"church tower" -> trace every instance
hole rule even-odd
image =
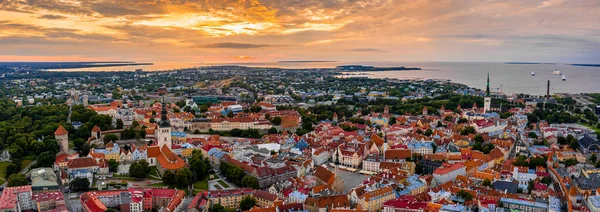
[[[163,145],[167,145],[168,149],[172,148],[171,127],[170,123],[167,117],[167,112],[165,106],[164,100],[163,99],[161,115],[161,120],[160,120],[158,129],[156,131],[156,137],[158,141],[158,145],[161,149]]]
[[[382,146],[382,156],[383,156],[382,160],[379,161],[385,161],[385,153],[388,149],[389,148],[388,143],[387,133],[385,131],[384,134],[384,142]]]
[[[488,74],[487,79],[486,96],[484,98],[484,113],[486,113],[490,111],[491,105],[490,86],[489,75],[489,71]]]
[[[61,125],[60,125],[54,134],[57,142],[61,151],[64,153],[68,153],[69,146],[68,137],[68,131]]]

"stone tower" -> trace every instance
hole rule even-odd
[[[54,134],[60,149],[63,153],[67,153],[69,148],[68,135],[68,131],[61,125],[60,125]]]
[[[168,148],[171,148],[172,146],[171,130],[171,126],[169,121],[167,117],[167,113],[164,101],[163,100],[161,115],[161,120],[160,120],[158,129],[156,131],[156,137],[158,141],[158,145],[161,149],[163,145],[167,145]]]

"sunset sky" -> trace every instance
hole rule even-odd
[[[522,0],[492,1],[482,0],[464,1],[380,0],[0,0],[0,61],[101,61],[111,60],[149,62],[229,62],[295,60],[379,61],[511,61],[586,63],[600,63],[600,2],[596,0],[554,0],[544,1]]]

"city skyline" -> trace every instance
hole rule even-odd
[[[111,60],[147,62],[260,62],[286,60],[385,61],[483,61],[496,62],[515,61],[581,63],[598,63],[600,44],[599,32],[600,4],[593,1],[477,1],[457,2],[373,0],[351,1],[261,1],[255,0],[191,1],[187,2],[138,0],[125,3],[118,1],[82,1],[74,0],[28,1],[11,0],[0,2],[0,45],[0,61],[107,61]]]

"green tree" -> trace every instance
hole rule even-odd
[[[595,163],[597,161],[597,157],[595,153],[592,153],[592,154],[589,159],[592,163]]]
[[[105,135],[103,139],[103,140],[105,144],[111,142],[113,142],[119,139],[117,135],[113,134],[107,134],[109,135]]]
[[[461,189],[461,190],[457,192],[457,196],[461,198],[466,201],[469,201],[473,199],[473,195],[470,193]]]
[[[20,169],[21,168],[14,163],[9,163],[6,168],[5,171],[5,176],[11,176],[11,175],[19,173]]]
[[[117,119],[116,124],[116,129],[123,129],[124,125],[124,123],[122,119]]]
[[[56,160],[56,155],[51,153],[47,151],[46,152],[42,152],[38,157],[36,167],[52,167],[55,160]]]
[[[484,141],[484,139],[482,135],[478,134],[474,137],[474,141],[479,143],[483,143]]]
[[[464,128],[460,131],[461,136],[462,135],[464,135],[475,134],[476,132],[475,128],[472,126],[468,126]]]
[[[225,207],[220,204],[219,205],[218,203],[213,205],[209,208],[209,212],[225,212]]]
[[[529,132],[528,135],[529,138],[532,138],[537,139],[538,137],[536,133],[534,132]]]
[[[114,159],[110,159],[108,162],[110,172],[117,172],[118,170],[119,163]]]
[[[243,187],[247,187],[251,188],[258,189],[260,188],[259,184],[256,178],[252,176],[248,175],[245,175],[241,180],[241,184]]]
[[[131,177],[140,178],[146,178],[150,170],[149,165],[145,160],[139,160],[141,161],[136,161],[131,164],[129,168],[129,174]]]
[[[427,129],[424,133],[425,136],[431,136],[433,133],[431,129]]]
[[[268,133],[271,134],[277,134],[278,132],[278,130],[274,127],[273,127],[269,129]]]
[[[566,138],[562,136],[558,136],[557,138],[557,142],[561,145],[566,145],[568,143]]]
[[[486,178],[482,183],[482,185],[487,187],[491,187],[492,184],[490,180]]]
[[[575,139],[571,141],[570,141],[569,145],[571,149],[575,150],[579,149],[579,142]]]
[[[175,177],[176,183],[179,188],[187,188],[187,187],[192,181],[192,173],[188,168],[184,168],[179,170],[178,170],[175,175]]]
[[[89,153],[91,149],[91,148],[88,142],[84,143],[81,147],[79,151],[79,156],[82,157],[86,157]]]
[[[533,180],[530,180],[528,183],[528,188],[527,186],[528,192],[528,193],[532,193],[530,192],[532,191],[534,187],[534,183]]]
[[[570,159],[565,160],[565,166],[569,167],[570,166],[576,165],[578,162],[577,160],[573,158],[568,158]]]
[[[260,106],[251,106],[250,109],[251,112],[256,113],[260,112],[262,109]]]
[[[171,186],[175,185],[176,181],[175,180],[175,174],[172,172],[168,170],[164,172],[162,176],[162,180],[164,184]]]
[[[26,178],[23,174],[13,174],[9,176],[8,181],[8,185],[9,187],[18,186],[28,185],[29,184]]]
[[[281,125],[282,120],[281,117],[274,117],[271,122],[272,122],[272,124],[277,126]]]
[[[88,191],[89,189],[90,183],[88,179],[89,178],[76,178],[72,180],[71,181],[69,185],[70,190],[74,191],[75,192],[84,191]]]
[[[243,211],[249,210],[256,205],[256,199],[255,199],[251,196],[245,196],[240,202],[240,209]]]

